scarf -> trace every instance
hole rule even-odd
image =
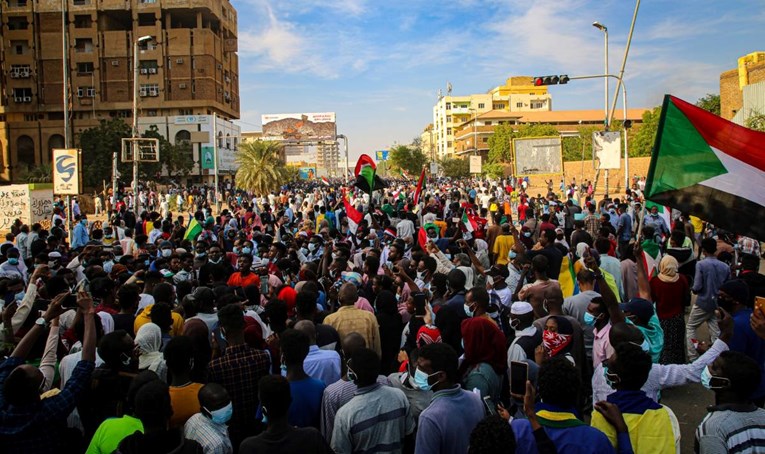
[[[472,268],[468,266],[458,266],[457,268],[466,276],[465,289],[470,290],[474,285],[474,273]]]
[[[678,264],[677,260],[673,257],[669,255],[665,255],[660,261],[658,278],[662,281],[667,283],[671,283],[675,282],[679,279],[678,270]]]
[[[163,355],[160,351],[162,344],[161,330],[155,323],[147,323],[140,327],[136,335],[135,343],[138,347],[140,352],[139,361],[139,370],[148,369],[157,372],[160,365],[164,362]]]
[[[554,357],[568,347],[572,341],[572,336],[569,334],[564,334],[552,332],[548,330],[544,330],[543,335],[543,343],[544,347],[547,352],[549,357]]]

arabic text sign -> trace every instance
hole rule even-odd
[[[53,149],[53,190],[55,194],[62,195],[75,195],[79,194],[80,184],[80,174],[79,149]]]

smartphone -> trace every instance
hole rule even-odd
[[[426,316],[426,298],[424,293],[415,293],[411,296],[413,296],[415,311],[415,316]]]
[[[755,309],[759,309],[761,311],[765,314],[765,297],[762,297],[759,296],[755,297],[755,306],[754,304]]]
[[[489,415],[493,416],[497,415],[497,412],[496,407],[492,400],[491,396],[484,396],[482,399]]]
[[[65,298],[62,303],[61,305],[62,309],[75,309],[78,307],[77,302],[77,295],[74,293],[69,293]]]
[[[264,276],[261,280],[260,293],[264,296],[268,294],[268,278]]]
[[[510,394],[525,395],[526,391],[526,383],[528,379],[528,364],[524,362],[511,361],[510,370]]]

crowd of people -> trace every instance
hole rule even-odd
[[[0,247],[3,360],[0,369],[0,453],[357,453],[361,452],[470,453],[520,452],[561,453],[676,453],[684,443],[703,453],[756,453],[765,447],[765,305],[765,277],[760,272],[760,242],[717,229],[685,213],[663,214],[657,206],[645,211],[640,178],[622,197],[595,199],[590,185],[561,184],[556,195],[550,179],[547,194],[530,195],[528,179],[498,181],[431,179],[421,189],[407,181],[388,181],[388,188],[364,193],[339,181],[292,182],[263,197],[232,189],[223,202],[200,192],[174,212],[150,192],[137,215],[124,199],[108,209],[106,222],[94,224],[78,209],[69,242],[61,207],[57,207],[49,229],[17,222]],[[661,389],[699,382],[714,394],[715,404],[698,424],[695,440],[681,440],[677,417],[661,400]],[[698,341],[696,331],[706,323],[711,342]]]

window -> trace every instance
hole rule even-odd
[[[156,117],[158,114],[157,110],[155,109],[151,109],[147,111],[147,116],[152,117]]]
[[[175,145],[186,145],[190,143],[191,136],[189,131],[185,130],[181,130],[176,133],[175,138]]]
[[[27,0],[11,0],[9,3],[9,7],[25,7],[27,4]]]
[[[146,41],[142,41],[139,45],[139,50],[144,51],[155,50],[157,46],[156,41],[152,39]]]
[[[78,75],[83,75],[92,74],[94,70],[94,64],[91,62],[80,62],[78,63],[77,64],[77,71]]]
[[[543,108],[545,103],[540,101],[536,101],[531,103],[531,108],[534,109],[539,109]]]
[[[492,125],[492,121],[485,121],[484,125],[486,126],[490,126]]]
[[[447,130],[446,134],[448,135],[452,135],[452,128],[447,128]]]
[[[76,28],[91,28],[93,23],[92,19],[90,15],[75,15],[74,23],[75,27]]]
[[[451,103],[447,102],[446,105],[446,110],[451,110]]]
[[[493,109],[496,110],[501,110],[505,109],[505,104],[503,103],[497,103],[493,105]]]
[[[12,16],[8,18],[7,26],[9,30],[24,30],[28,28],[28,22],[25,16]]]
[[[222,131],[221,133],[219,130],[217,139],[218,141],[218,148],[223,148],[224,141]]]
[[[77,96],[80,98],[94,98],[95,96],[95,88],[93,87],[78,87],[77,92]]]
[[[482,142],[485,143],[487,143],[488,138],[484,137],[483,139],[482,137]]]
[[[145,97],[155,97],[159,95],[159,91],[158,84],[154,83],[155,84],[140,84],[140,96]]]
[[[11,48],[13,49],[13,53],[17,55],[25,55],[28,49],[28,42],[25,40],[13,40],[15,41],[11,41]]]
[[[139,71],[141,75],[158,74],[158,65],[156,60],[141,60],[139,63]]]
[[[75,6],[83,6],[88,5],[90,4],[90,0],[73,0],[72,3]]]
[[[450,115],[446,116],[446,121],[447,123],[451,123],[452,121],[452,117],[453,116]]]
[[[521,102],[517,102],[516,105],[517,108],[523,108],[523,103]]]
[[[37,114],[24,114],[24,121],[27,122],[37,121]]]
[[[9,72],[9,78],[26,78],[30,77],[31,69],[30,65],[11,65],[11,68]]]
[[[192,115],[193,115],[193,109],[179,109],[179,115],[183,116]]]
[[[485,104],[483,103],[479,103],[478,106],[479,109],[483,109],[485,108]]]
[[[93,53],[93,44],[92,39],[88,38],[75,38],[75,53]]]
[[[14,102],[19,103],[32,103],[32,88],[13,88],[13,96]]]
[[[452,141],[447,141],[447,148],[451,148],[453,145]]]
[[[143,14],[138,14],[138,18],[139,26],[151,26],[155,25],[155,15],[152,13],[141,13]]]

